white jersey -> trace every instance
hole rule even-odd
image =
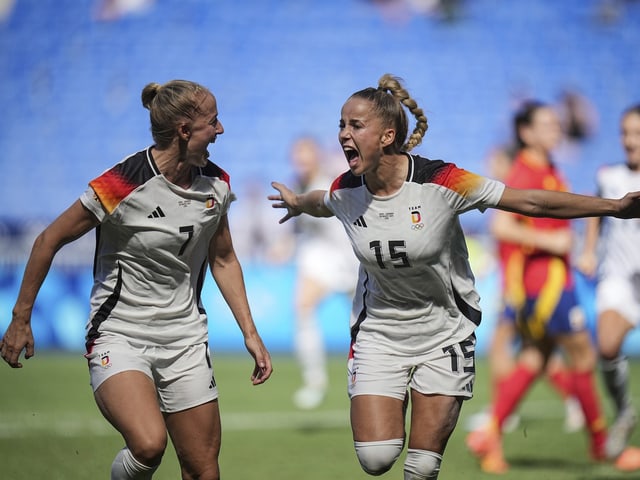
[[[629,279],[634,275],[640,275],[640,219],[620,219],[612,217],[602,217],[601,222],[601,230],[599,248],[599,256],[600,260],[599,273],[601,277],[614,276]],[[596,178],[599,196],[606,198],[621,198],[628,192],[640,190],[640,172],[630,170],[626,164],[606,165],[599,168]]]
[[[329,291],[346,292],[353,292],[357,282],[358,263],[341,223],[336,219],[319,218],[308,215],[302,215],[295,218],[296,248],[296,261],[300,274],[313,279]],[[304,193],[315,190],[329,190],[333,177],[320,175],[315,178],[298,193]]]
[[[418,156],[409,156],[409,171],[405,183],[396,194],[386,197],[373,196],[364,184],[364,179],[347,172],[335,180],[325,198],[325,204],[343,223],[360,264],[358,284],[353,303],[351,322],[352,341],[361,330],[375,341],[378,349],[392,353],[416,354],[463,341],[473,334],[481,319],[479,296],[474,287],[475,280],[470,268],[466,243],[458,215],[473,209],[483,210],[498,204],[505,186],[500,182],[476,175],[445,162],[429,160]]]
[[[150,147],[128,157],[92,181],[80,200],[85,207],[93,213],[100,222],[98,227],[90,317],[87,326],[87,348],[102,334],[114,334],[144,345],[183,346],[206,342],[208,338],[207,318],[200,296],[206,272],[209,243],[233,199],[227,174],[211,162],[197,171],[190,189],[184,189],[171,183],[161,174],[154,161]]]

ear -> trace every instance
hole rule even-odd
[[[178,134],[180,139],[186,141],[190,140],[191,134],[190,128],[188,124],[180,124],[178,128]]]
[[[386,129],[382,134],[381,139],[381,143],[383,148],[385,148],[394,143],[396,133],[394,129]]]

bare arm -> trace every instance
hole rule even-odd
[[[278,191],[278,194],[269,195],[268,199],[278,203],[273,203],[272,208],[287,208],[287,214],[278,223],[283,223],[288,220],[303,213],[316,217],[330,217],[334,214],[328,209],[324,203],[325,190],[317,190],[311,191],[305,194],[296,194],[283,184],[276,182],[272,182],[272,187]]]
[[[218,230],[212,239],[209,248],[209,259],[211,272],[222,295],[229,307],[243,335],[246,348],[255,360],[255,366],[251,379],[254,385],[264,383],[270,376],[272,372],[272,366],[270,356],[258,333],[251,314],[245,287],[242,269],[234,250],[226,214],[221,220]]]
[[[619,218],[640,218],[640,192],[630,192],[620,199],[610,199],[549,190],[517,189],[506,187],[496,208],[533,217],[545,217],[566,219],[577,218],[611,216]]]
[[[491,224],[491,232],[497,240],[545,251],[553,255],[563,255],[567,254],[571,251],[573,240],[573,234],[571,228],[567,228],[552,230],[543,230],[537,229],[518,220],[517,216],[512,213],[498,210]]]
[[[98,225],[97,219],[78,200],[48,226],[35,240],[29,259],[27,263],[16,303],[13,309],[11,322],[3,338],[0,342],[0,352],[4,360],[14,368],[21,368],[22,364],[18,360],[24,348],[26,360],[34,355],[34,343],[31,328],[31,313],[38,293],[47,275],[54,257],[60,248],[80,237]]]

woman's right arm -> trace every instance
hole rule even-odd
[[[330,217],[334,214],[328,209],[324,203],[325,190],[314,190],[304,194],[296,194],[283,184],[276,182],[272,182],[272,187],[277,190],[279,194],[269,195],[268,199],[278,203],[272,203],[272,208],[287,208],[287,214],[278,223],[283,223],[288,220],[303,213],[316,217]]]
[[[18,296],[12,313],[12,319],[0,343],[0,353],[3,359],[14,368],[22,367],[19,358],[23,348],[27,359],[34,355],[34,345],[31,327],[31,314],[36,297],[41,286],[45,279],[55,255],[63,246],[77,239],[98,225],[98,220],[77,200],[45,229],[35,240],[26,266]]]

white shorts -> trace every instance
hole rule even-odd
[[[404,399],[408,388],[424,394],[434,394],[461,397],[465,399],[472,398],[475,375],[475,336],[473,335],[465,341],[416,356],[402,356],[380,352],[370,349],[366,352],[355,352],[348,362],[348,393],[350,398],[359,395],[380,395]]]
[[[326,243],[310,241],[299,247],[296,261],[299,269],[299,274],[313,279],[329,291],[334,291],[348,293],[356,289],[358,270],[358,262],[350,246],[348,246],[343,250],[338,251],[334,246],[328,247]]]
[[[637,327],[640,322],[640,286],[631,279],[627,279],[619,277],[604,277],[598,283],[596,290],[596,305],[597,313],[599,314],[606,310],[615,310],[625,317],[630,323]]]
[[[167,413],[177,412],[218,399],[218,391],[214,377],[207,343],[175,348],[139,345],[132,344],[123,339],[114,337],[101,337],[85,357],[88,359],[91,385],[94,391],[107,379],[120,372],[134,370],[141,371],[153,380],[156,386],[160,410]]]

